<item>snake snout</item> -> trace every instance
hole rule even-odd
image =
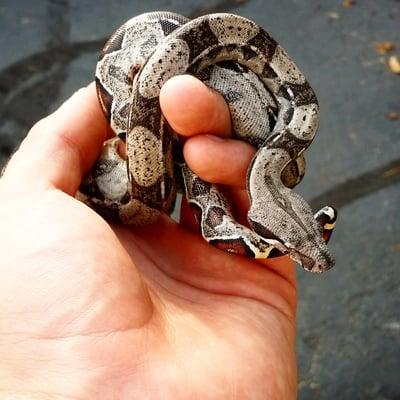
[[[335,260],[329,252],[324,251],[319,254],[319,255],[315,260],[315,262],[311,269],[308,270],[312,272],[321,273],[327,271],[332,268],[335,264]]]
[[[317,273],[321,273],[327,271],[333,267],[335,263],[334,258],[326,251],[322,251],[314,257],[308,256],[293,248],[291,248],[289,252],[290,257],[301,265],[303,269],[310,272]]]

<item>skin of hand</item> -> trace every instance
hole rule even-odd
[[[0,181],[0,261],[1,275],[0,308],[0,397],[18,399],[295,399],[297,390],[295,343],[296,283],[293,263],[287,257],[258,261],[225,253],[212,247],[201,238],[187,204],[183,202],[180,224],[163,215],[155,224],[142,227],[109,225],[93,211],[73,198],[82,178],[94,162],[104,140],[112,134],[97,102],[95,88],[92,84],[77,92],[55,112],[34,126],[10,161]],[[231,126],[228,108],[221,96],[190,75],[171,78],[162,88],[160,99],[163,112],[172,128],[183,137],[185,158],[191,169],[204,179],[222,185],[232,203],[236,219],[246,221],[247,195],[245,189],[246,169],[255,151],[249,144],[229,138]]]

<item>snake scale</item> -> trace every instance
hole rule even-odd
[[[319,122],[319,106],[314,92],[300,71],[280,45],[265,31],[253,22],[237,15],[220,13],[207,15],[191,20],[171,12],[150,12],[130,19],[112,35],[101,52],[96,71],[96,82],[99,101],[116,137],[105,142],[100,157],[81,185],[78,197],[109,221],[138,225],[153,222],[161,212],[170,213],[174,206],[177,190],[183,189],[206,241],[224,251],[255,258],[264,258],[287,254],[309,272],[324,272],[335,264],[326,244],[335,225],[336,210],[326,206],[314,215],[309,205],[297,194],[291,190],[303,177],[305,167],[303,153],[313,139]],[[250,200],[248,215],[249,227],[241,225],[234,219],[228,203],[218,186],[204,181],[194,174],[183,161],[181,144],[162,115],[159,102],[160,89],[169,78],[181,74],[192,74],[223,95],[230,109],[235,137],[248,142],[258,149],[248,169],[247,188]],[[121,140],[126,146],[126,154],[120,151]]]

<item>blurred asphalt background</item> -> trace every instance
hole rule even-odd
[[[363,399],[391,400],[400,399],[400,84],[400,76],[388,69],[387,60],[392,55],[400,56],[400,2],[396,0],[361,0],[355,1],[329,0],[211,0],[207,1],[169,0],[126,1],[88,0],[0,0],[0,166],[18,144],[33,123],[53,110],[78,88],[92,80],[98,51],[109,34],[129,17],[151,10],[170,10],[192,17],[211,12],[233,12],[255,20],[274,36],[294,59],[311,83],[320,100],[322,120],[318,135],[307,153],[307,172],[304,180],[297,190],[317,209],[326,203],[338,206],[340,218],[330,246],[337,257],[337,267],[324,275],[313,275],[299,270],[298,354],[300,399]],[[377,52],[376,43],[388,41],[396,48],[386,53],[383,45]]]

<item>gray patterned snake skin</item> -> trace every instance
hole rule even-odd
[[[97,163],[82,183],[78,197],[108,220],[137,225],[151,223],[163,212],[170,213],[174,206],[177,189],[183,188],[197,220],[203,237],[209,243],[224,251],[255,258],[264,258],[287,254],[305,269],[314,272],[322,272],[331,268],[335,263],[326,245],[336,221],[336,211],[331,207],[325,207],[314,215],[306,202],[291,190],[304,176],[303,152],[313,140],[318,124],[319,107],[314,92],[302,74],[280,45],[255,23],[242,17],[230,14],[211,14],[191,20],[170,12],[152,12],[132,18],[114,33],[104,47],[97,64],[96,79],[99,101],[117,137],[106,142]],[[247,188],[251,204],[248,213],[249,228],[236,222],[224,197],[217,186],[201,180],[185,165],[179,140],[169,127],[160,110],[159,97],[160,89],[169,78],[181,74],[194,75],[223,95],[230,109],[235,136],[259,148],[248,169]],[[119,151],[121,141],[126,142],[126,156]]]

